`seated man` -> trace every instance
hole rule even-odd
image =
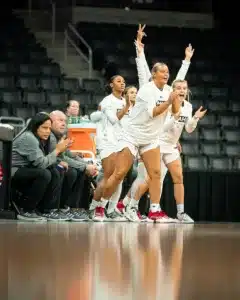
[[[63,165],[65,173],[60,202],[62,211],[67,213],[71,218],[72,221],[84,221],[89,219],[85,211],[79,209],[81,205],[80,203],[84,185],[85,175],[90,176],[95,175],[97,171],[97,167],[93,164],[89,164],[79,157],[74,155],[70,150],[66,150],[61,156],[60,159],[66,164]],[[66,133],[66,120],[67,122],[66,116],[63,112],[59,111],[53,111],[50,115],[52,122],[52,132],[50,138],[52,149],[61,140]],[[66,211],[64,208],[64,205],[68,207]]]

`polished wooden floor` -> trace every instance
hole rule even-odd
[[[33,224],[17,222],[8,222],[0,221],[0,300],[133,300],[240,300],[240,225],[234,224],[176,225],[158,224],[108,223],[99,224],[93,223],[76,224],[70,223],[54,224]]]

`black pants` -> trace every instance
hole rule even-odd
[[[81,202],[85,177],[85,172],[83,172],[77,169],[69,167],[68,171],[64,173],[64,177],[63,182],[61,194],[60,198],[61,198],[60,202],[60,206],[62,209],[65,205],[73,208],[79,208]]]
[[[41,210],[48,210],[58,208],[59,204],[59,199],[58,195],[62,185],[62,176],[58,170],[54,166],[48,169],[28,168],[24,167],[18,169],[14,175],[12,179],[12,185],[13,189],[18,191],[22,193],[24,197],[21,197],[17,203],[20,207],[26,210],[33,210],[37,208]]]

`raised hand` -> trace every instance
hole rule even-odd
[[[194,53],[195,49],[193,49],[191,44],[189,44],[187,48],[186,46],[185,53],[185,60],[190,61]]]
[[[143,25],[143,27],[140,23],[138,28],[137,35],[137,41],[139,41],[141,43],[143,37],[146,36],[147,36],[145,32],[144,31],[144,30],[146,26],[147,25]]]
[[[201,110],[204,108],[202,106],[195,112],[194,117],[200,119],[204,117],[207,111],[208,110]]]

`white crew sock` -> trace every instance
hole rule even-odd
[[[131,199],[131,198],[126,195],[123,200],[123,203],[125,207],[130,203]]]
[[[107,204],[109,201],[108,199],[101,198],[100,205],[101,207],[105,208]]]
[[[179,213],[183,213],[184,211],[184,204],[177,204],[177,212]]]
[[[91,202],[89,210],[93,210],[97,207],[101,205],[101,202],[99,201],[95,201],[97,200],[92,199],[92,202]]]
[[[107,213],[109,214],[113,212],[114,211],[116,207],[118,202],[121,195],[122,189],[122,181],[117,187],[116,191],[114,193],[111,198],[109,202],[108,207]]]

